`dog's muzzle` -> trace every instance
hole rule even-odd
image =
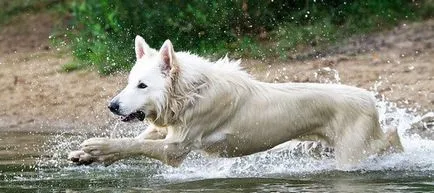
[[[133,120],[138,119],[139,121],[143,121],[144,120],[146,115],[145,114],[145,113],[141,111],[137,111],[137,112],[132,113],[126,116],[122,116],[121,121],[125,122],[129,122]]]
[[[119,103],[117,102],[111,102],[108,107],[112,113],[113,113],[117,115],[121,116],[121,121],[125,122],[129,122],[134,120],[137,119],[140,121],[143,121],[145,118],[145,113],[141,111],[137,111],[126,116],[120,113],[119,108]]]

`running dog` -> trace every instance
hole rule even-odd
[[[395,129],[383,134],[373,96],[367,91],[356,87],[334,84],[298,83],[266,83],[255,80],[240,68],[240,61],[232,61],[225,57],[214,62],[187,52],[175,52],[172,43],[167,39],[158,51],[150,48],[142,37],[137,36],[135,40],[136,62],[130,73],[127,86],[110,101],[109,108],[114,114],[121,116],[123,121],[131,121],[136,120],[145,121],[150,125],[143,133],[134,138],[92,138],[82,142],[80,150],[69,153],[69,159],[78,164],[88,164],[96,162],[108,165],[118,160],[135,156],[144,156],[156,159],[175,167],[180,165],[191,150],[200,150],[215,155],[229,157],[243,156],[267,150],[290,140],[315,140],[333,148],[338,165],[355,164],[371,155],[387,152],[399,152],[403,150],[399,137]]]

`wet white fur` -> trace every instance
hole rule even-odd
[[[69,157],[84,162],[101,162],[108,164],[123,158],[142,155],[157,159],[174,166],[178,166],[191,150],[202,150],[211,154],[230,157],[246,155],[267,150],[293,139],[318,141],[334,148],[337,162],[342,166],[356,163],[370,155],[381,153],[391,149],[398,151],[403,150],[395,129],[386,135],[381,130],[374,100],[368,91],[356,87],[334,84],[294,83],[273,84],[257,81],[240,68],[240,61],[231,61],[226,57],[214,62],[186,52],[175,52],[170,41],[166,41],[159,51],[151,49],[139,35],[136,39],[136,48],[137,62],[130,73],[128,84],[125,88],[114,100],[120,100],[120,111],[125,115],[140,110],[148,115],[146,120],[151,126],[143,133],[135,138],[108,139],[102,138],[94,138],[83,142],[81,150],[72,152]],[[140,81],[149,86],[145,89],[136,88]]]

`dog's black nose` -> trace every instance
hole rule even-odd
[[[117,102],[111,102],[108,107],[112,113],[117,114],[119,114],[119,103]]]

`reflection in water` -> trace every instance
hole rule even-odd
[[[0,136],[0,165],[6,165],[10,164],[15,165],[19,164],[34,165],[35,163],[35,159],[41,157],[43,152],[39,151],[41,146],[46,142],[48,138],[47,134],[39,133],[37,134],[29,132],[2,132]]]

